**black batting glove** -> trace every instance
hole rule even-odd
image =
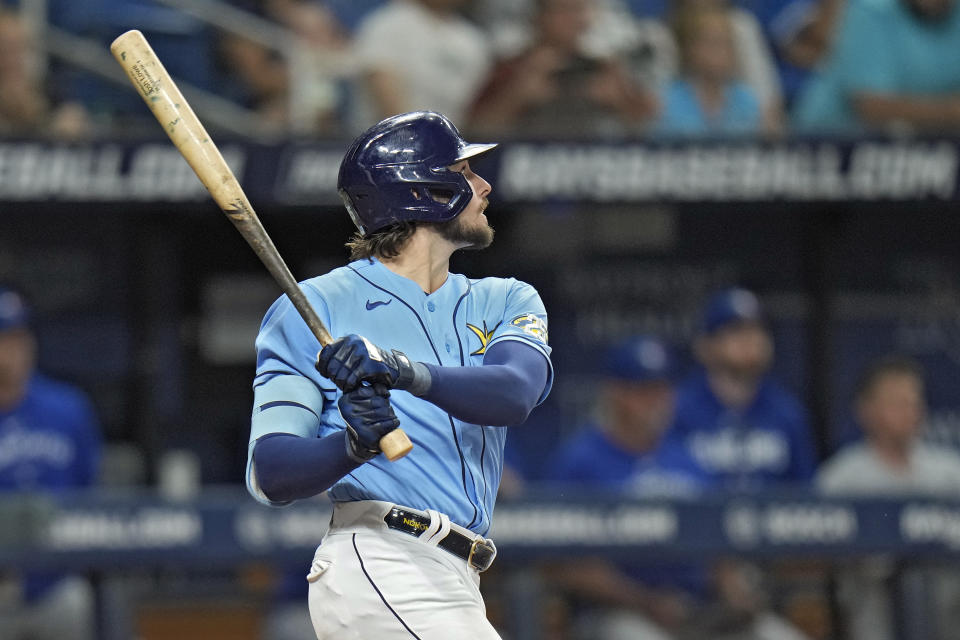
[[[379,384],[391,388],[409,391],[415,395],[421,395],[429,389],[431,378],[429,371],[422,363],[412,361],[402,352],[395,350],[389,352],[375,345],[362,336],[352,334],[336,340],[323,348],[318,355],[316,367],[321,374],[329,379],[344,392],[352,391],[365,382],[372,384]]]
[[[382,385],[369,386],[364,384],[351,391],[343,394],[338,402],[339,411],[346,424],[346,446],[349,457],[359,463],[364,463],[381,453],[379,442],[382,437],[391,432],[399,426],[399,420],[396,416],[390,403],[388,389]]]

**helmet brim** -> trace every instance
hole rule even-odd
[[[498,146],[498,143],[480,143],[478,144],[468,144],[463,147],[454,162],[458,162],[479,156],[493,149]]]

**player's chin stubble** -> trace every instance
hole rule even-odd
[[[461,248],[476,250],[489,247],[494,238],[494,229],[488,224],[482,222],[472,225],[468,224],[464,216],[460,215],[452,220],[438,225],[438,231],[445,239],[457,245],[466,245]]]

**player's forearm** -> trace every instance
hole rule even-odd
[[[486,355],[484,365],[480,367],[443,367],[427,364],[431,377],[430,388],[422,397],[459,419],[469,423],[496,426],[521,425],[536,405],[546,384],[549,372],[546,358],[536,349],[517,341],[506,341],[493,346]]]
[[[877,126],[889,125],[896,122],[904,122],[923,129],[955,129],[960,127],[960,98],[955,96],[941,97],[905,96],[862,93],[854,97],[854,106],[860,117],[870,124]]]
[[[258,485],[266,497],[273,502],[284,503],[320,494],[360,465],[348,456],[343,433],[338,432],[322,438],[305,438],[288,434],[270,434],[259,439],[254,448],[253,457]]]

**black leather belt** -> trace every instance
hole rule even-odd
[[[437,546],[467,561],[469,565],[481,572],[486,571],[491,565],[495,556],[495,547],[481,537],[469,537],[452,529],[443,539],[438,542]],[[430,526],[430,517],[411,512],[395,506],[383,519],[389,528],[415,536],[419,536]]]

